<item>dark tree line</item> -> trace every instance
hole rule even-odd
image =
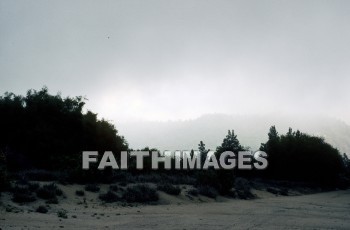
[[[6,182],[6,171],[17,171],[27,169],[46,169],[52,171],[68,171],[73,180],[84,183],[93,180],[103,182],[107,182],[116,178],[112,169],[107,167],[104,171],[96,170],[97,164],[93,165],[91,170],[82,170],[81,161],[82,151],[89,150],[102,152],[107,151],[119,152],[129,150],[127,142],[118,132],[114,125],[107,121],[98,119],[96,114],[89,111],[83,113],[84,101],[82,97],[70,97],[62,98],[60,94],[54,95],[49,94],[47,87],[37,91],[30,89],[24,97],[9,92],[0,97],[0,186]],[[222,194],[228,194],[234,185],[234,181],[237,176],[244,177],[260,177],[286,180],[310,182],[322,185],[329,185],[336,186],[340,178],[350,178],[350,166],[349,159],[340,155],[338,150],[327,143],[321,138],[302,133],[299,131],[293,132],[291,128],[285,135],[279,135],[273,125],[268,134],[268,141],[261,145],[261,150],[267,152],[269,165],[267,169],[262,171],[230,170],[223,169],[217,170],[168,170],[161,169],[155,172],[151,169],[151,158],[145,158],[145,170],[136,170],[135,158],[130,158],[130,165],[129,173],[133,174],[154,173],[195,177],[197,185],[214,187]],[[218,159],[224,151],[232,151],[237,155],[239,151],[247,149],[241,145],[233,130],[228,132],[221,145],[217,147],[215,154]],[[202,166],[209,152],[202,140],[198,147],[201,159]],[[144,151],[152,151],[156,149],[145,148]]]
[[[268,137],[268,141],[261,145],[261,150],[267,152],[269,165],[266,171],[263,172],[265,176],[277,179],[305,181],[313,182],[319,184],[330,185],[336,183],[340,175],[344,173],[346,169],[346,165],[343,163],[343,159],[338,150],[329,144],[322,138],[306,134],[299,131],[293,132],[290,127],[287,133],[283,135],[279,135],[274,125],[269,129]]]
[[[99,120],[96,114],[91,112],[83,113],[84,99],[81,97],[70,97],[62,98],[60,94],[54,95],[50,95],[47,88],[43,88],[39,91],[33,90],[29,90],[25,96],[21,96],[10,93],[5,93],[0,99],[0,150],[4,153],[7,160],[7,168],[10,170],[18,170],[32,168],[37,168],[55,170],[77,167],[81,164],[80,158],[82,150],[98,150],[103,151],[107,149],[113,151],[127,150],[128,146],[124,138],[118,135],[116,128],[112,124],[105,120]]]

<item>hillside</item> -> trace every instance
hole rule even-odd
[[[234,129],[241,143],[245,146],[249,146],[253,150],[258,149],[261,143],[267,141],[267,133],[271,125],[275,125],[280,134],[287,132],[289,127],[292,127],[306,133],[323,137],[325,138],[327,142],[339,149],[341,153],[350,153],[350,126],[343,122],[332,118],[321,117],[273,116],[262,115],[250,116],[236,115],[214,114],[209,114],[196,119],[183,121],[153,122],[146,121],[140,122],[118,123],[118,128],[121,134],[125,136],[129,143],[131,148],[137,149],[147,146],[158,148],[162,150],[192,149],[197,147],[199,142],[203,140],[207,147],[214,150],[222,141],[226,134],[228,129]]]

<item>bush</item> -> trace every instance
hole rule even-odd
[[[36,212],[41,213],[47,213],[48,211],[48,209],[44,206],[40,205],[42,206],[39,206],[36,210]]]
[[[12,201],[18,203],[27,203],[32,202],[36,200],[36,197],[32,194],[15,193],[14,195],[13,193],[13,196]]]
[[[279,188],[268,187],[266,190],[266,191],[271,193],[275,195],[289,196],[288,195],[288,189],[284,188],[278,189]]]
[[[118,185],[110,185],[109,189],[112,191],[117,192],[119,189]]]
[[[68,219],[66,218],[68,218],[67,213],[67,211],[65,210],[60,210],[57,212],[57,216],[60,218]]]
[[[157,193],[156,190],[144,184],[139,184],[141,185],[136,185],[128,187],[127,188],[125,193],[124,193],[123,197],[126,201],[130,203],[133,202],[137,202],[144,203],[148,202],[157,201],[159,198]]]
[[[59,189],[56,185],[57,184],[51,183],[52,184],[45,185],[37,190],[36,193],[38,197],[47,200],[56,198],[56,196],[61,196],[63,194],[62,190]]]
[[[193,188],[194,189],[190,189],[187,193],[190,195],[194,196],[198,196],[199,193],[197,189]]]
[[[100,191],[100,187],[96,184],[89,184],[85,186],[85,190],[90,192],[94,192],[96,193]]]
[[[161,184],[157,186],[157,189],[171,195],[179,195],[181,192],[181,188],[179,186],[175,186],[167,183],[168,184]]]
[[[206,186],[214,188],[223,195],[227,195],[232,188],[234,184],[234,171],[232,170],[228,170],[222,169],[218,170],[214,170],[208,169],[210,170],[205,170],[199,171],[196,173],[197,183],[196,185],[200,187],[202,186]]]
[[[250,192],[252,191],[248,190],[237,190],[236,192],[237,196],[239,199],[243,199],[248,200],[246,199],[251,199],[255,198],[255,195]]]
[[[38,183],[28,183],[28,188],[30,191],[35,192],[40,188],[40,184]]]
[[[288,189],[284,188],[283,187],[280,191],[280,195],[284,196],[288,196],[289,194],[288,193]]]
[[[58,197],[53,197],[55,198],[48,199],[46,202],[46,204],[58,204],[59,202],[57,198]]]
[[[199,194],[204,195],[202,196],[206,196],[210,198],[214,198],[215,200],[216,196],[217,198],[218,192],[215,188],[208,186],[200,186],[198,189]]]
[[[0,152],[0,192],[5,189],[8,185],[9,184],[7,176],[7,170],[5,154],[1,151]]]
[[[17,203],[23,203],[32,202],[36,200],[36,198],[28,188],[27,186],[17,186],[12,189],[13,195],[13,196],[12,200]]]
[[[128,185],[127,184],[126,182],[120,182],[119,185],[124,187]]]
[[[243,178],[237,178],[235,181],[235,185],[234,185],[237,197],[241,199],[251,199],[255,198],[255,195],[251,193],[251,189],[250,182],[247,180]]]
[[[86,193],[82,190],[76,190],[75,194],[78,196],[84,196],[85,194]]]
[[[40,170],[36,169],[38,170],[33,170],[27,171],[26,170],[25,175],[28,180],[37,181],[54,181],[58,179],[58,174],[54,172],[52,172],[45,170]]]
[[[108,192],[104,194],[100,194],[99,197],[101,200],[107,203],[109,203],[116,202],[120,200],[120,198],[117,194],[110,190],[109,192],[108,190]]]

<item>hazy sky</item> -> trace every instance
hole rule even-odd
[[[46,84],[52,94],[61,91],[64,96],[82,95],[88,97],[87,108],[110,120],[116,121],[185,119],[194,118],[207,113],[255,114],[260,113],[313,113],[333,116],[350,122],[350,1],[280,1],[207,1],[203,0],[193,1],[186,0],[168,1],[161,0],[119,1],[28,1],[0,0],[0,93],[7,91],[23,94],[30,88],[39,89]]]

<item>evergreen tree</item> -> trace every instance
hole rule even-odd
[[[208,153],[209,149],[208,151],[205,147],[205,143],[204,145],[203,141],[200,141],[199,145],[198,146],[200,156],[201,160],[201,166],[203,167],[205,161],[207,157]]]
[[[238,155],[239,151],[244,151],[245,149],[240,144],[238,139],[233,130],[232,131],[228,130],[228,134],[226,136],[223,140],[221,146],[218,146],[215,154],[217,158],[218,159],[219,159],[222,153],[226,151],[231,151]],[[221,170],[217,170],[218,184],[218,189],[221,194],[227,194],[231,189],[234,185],[235,173],[237,173],[236,169],[232,170],[220,169]],[[228,162],[226,158],[226,163]]]
[[[118,135],[118,132],[114,125],[103,119],[101,120],[97,119],[97,115],[91,112],[83,113],[83,107],[85,103],[83,97],[70,97],[62,98],[60,94],[53,95],[49,94],[48,89],[45,87],[38,91],[34,90],[29,90],[25,97],[16,95],[12,93],[5,93],[4,96],[0,96],[0,112],[1,116],[0,123],[1,130],[0,135],[0,149],[6,149],[7,166],[8,170],[19,170],[29,168],[56,169],[54,170],[77,168],[81,167],[81,152],[88,150],[109,151],[117,152],[123,150],[127,150],[128,145],[124,138]]]
[[[279,138],[279,136],[275,126],[271,126],[269,131],[268,136],[269,140],[278,140]]]
[[[237,135],[234,134],[234,130],[230,131],[229,129],[228,132],[228,133],[225,138],[224,138],[222,143],[221,146],[218,146],[216,152],[218,154],[220,154],[226,151],[231,151],[237,154],[240,151],[244,151],[244,150],[243,146],[241,146],[238,139],[237,140]]]
[[[285,135],[279,136],[274,126],[272,126],[268,134],[269,139],[266,143],[262,144],[260,150],[265,151],[268,155],[268,160],[269,164],[267,170],[261,173],[273,178],[278,179],[291,180],[306,181],[323,185],[334,185],[339,176],[344,170],[344,164],[338,150],[326,143],[324,139],[319,137],[313,136],[303,133],[298,130],[294,133],[290,127]]]

